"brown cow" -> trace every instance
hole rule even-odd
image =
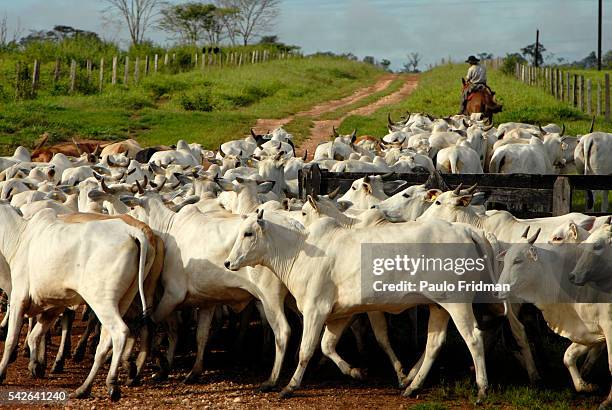
[[[128,139],[126,140],[109,144],[105,146],[100,155],[114,155],[124,153],[127,157],[131,159],[135,159],[137,153],[143,149],[137,141],[133,139]]]
[[[84,153],[91,154],[95,156],[99,154],[100,149],[110,144],[108,143],[101,143],[100,141],[90,140],[82,140],[77,142],[73,138],[72,142],[64,142],[48,147],[43,147],[48,140],[49,134],[45,132],[41,137],[40,141],[34,148],[31,155],[31,160],[34,162],[49,162],[56,153],[61,153],[67,156],[78,157]]]

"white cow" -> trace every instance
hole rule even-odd
[[[86,380],[75,392],[75,398],[88,396],[95,376],[112,346],[113,351],[111,364],[106,382],[111,399],[118,400],[120,395],[117,379],[119,362],[126,343],[129,331],[122,318],[139,290],[144,315],[148,307],[144,294],[145,275],[152,262],[152,249],[142,231],[115,220],[71,224],[59,221],[52,210],[38,212],[30,221],[23,220],[10,206],[0,205],[0,228],[3,232],[0,241],[0,252],[10,268],[11,285],[8,333],[0,366],[0,381],[5,378],[11,354],[17,345],[19,333],[24,315],[39,315],[39,319],[28,339],[30,351],[30,370],[34,376],[41,376],[43,371],[44,352],[38,350],[40,341],[56,318],[68,307],[85,302],[94,310],[103,327],[93,366]]]
[[[335,354],[335,346],[350,317],[355,313],[371,311],[399,312],[415,305],[407,302],[387,304],[383,302],[363,304],[361,297],[361,263],[359,255],[362,243],[382,243],[389,242],[412,243],[417,250],[425,237],[429,241],[471,244],[475,252],[485,258],[494,258],[491,247],[476,231],[465,225],[458,226],[438,221],[425,223],[387,224],[362,230],[344,229],[331,218],[324,218],[313,224],[307,232],[299,223],[278,215],[270,215],[264,220],[262,211],[256,216],[250,216],[242,222],[234,245],[225,263],[226,268],[236,271],[246,266],[264,265],[270,268],[285,284],[296,300],[298,308],[304,317],[304,328],[300,349],[298,366],[289,384],[283,390],[280,396],[287,396],[300,386],[307,365],[313,353],[321,331],[326,327],[321,344],[322,352],[336,363],[344,373],[358,378],[360,373]],[[430,332],[424,358],[411,384],[403,394],[410,395],[421,386],[444,339],[447,320],[452,317],[460,333],[466,342],[474,360],[480,400],[486,395],[487,380],[481,331],[477,328],[471,305],[466,303],[450,303],[439,301],[441,308],[431,306],[429,326]],[[436,302],[435,294],[423,295]],[[422,247],[414,254],[420,254],[426,250]],[[447,277],[452,282],[458,278]]]
[[[612,134],[601,132],[594,132],[582,136],[574,152],[576,162],[578,170],[586,175],[612,175]],[[608,208],[608,191],[602,191],[602,201],[601,212],[607,212]]]
[[[443,173],[464,174],[482,174],[483,171],[480,154],[472,148],[472,147],[465,139],[461,139],[455,145],[444,148],[439,151],[437,155],[437,160],[436,169]]]
[[[604,294],[591,288],[580,288],[571,285],[569,280],[593,269],[594,265],[599,269],[603,267],[592,255],[582,255],[571,273],[565,255],[559,252],[555,246],[535,245],[539,230],[526,242],[514,244],[503,256],[504,267],[498,283],[509,286],[511,291],[501,292],[499,296],[504,299],[512,295],[534,304],[540,309],[550,329],[574,342],[565,351],[563,361],[570,373],[576,392],[594,392],[597,387],[584,381],[576,365],[578,359],[592,348],[596,348],[605,343],[607,347],[609,368],[612,376],[612,304],[610,300],[611,294]],[[603,241],[610,250],[610,227],[602,228]],[[612,404],[612,387],[610,393],[599,408],[609,408]],[[586,240],[596,245],[600,235],[599,231],[594,238]]]

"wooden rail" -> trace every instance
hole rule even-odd
[[[519,174],[444,174],[443,179],[452,189],[462,183],[467,187],[477,183],[479,192],[484,192],[488,195],[487,204],[488,209],[506,209],[519,218],[531,218],[562,215],[571,212],[572,196],[576,190],[612,190],[612,177],[603,175],[541,175]],[[339,187],[342,194],[350,188],[353,181],[368,175],[378,175],[374,173],[362,173],[354,172],[335,173],[320,169],[316,163],[301,170],[298,177],[299,181],[299,197],[305,199],[308,194],[326,194]],[[393,179],[406,181],[410,185],[423,184],[428,178],[430,174],[395,174]],[[605,215],[601,213],[589,213],[598,216]]]

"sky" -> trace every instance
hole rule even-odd
[[[304,53],[320,51],[350,52],[360,57],[371,55],[378,59],[390,59],[393,68],[398,69],[406,62],[408,52],[418,52],[422,57],[421,69],[438,62],[443,58],[462,62],[468,55],[486,52],[499,56],[518,51],[523,47],[534,42],[536,29],[540,29],[540,38],[554,62],[560,57],[573,61],[584,57],[597,48],[597,0],[281,0],[281,12],[277,23],[272,31],[284,42],[301,46]],[[98,32],[105,38],[127,44],[128,34],[104,23],[101,17],[102,0],[0,0],[0,16],[6,13],[11,33],[18,24],[26,35],[31,29],[48,29],[55,25],[60,24]],[[612,7],[608,11],[604,3],[603,36],[603,50],[612,49]],[[151,29],[146,36],[161,43],[167,42],[167,35]]]

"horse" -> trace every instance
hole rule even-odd
[[[495,96],[487,86],[483,86],[470,93],[466,107],[462,114],[469,116],[473,113],[482,113],[484,118],[492,122],[493,113],[494,114],[502,111],[502,106],[495,101]],[[462,78],[463,92],[471,85]]]

